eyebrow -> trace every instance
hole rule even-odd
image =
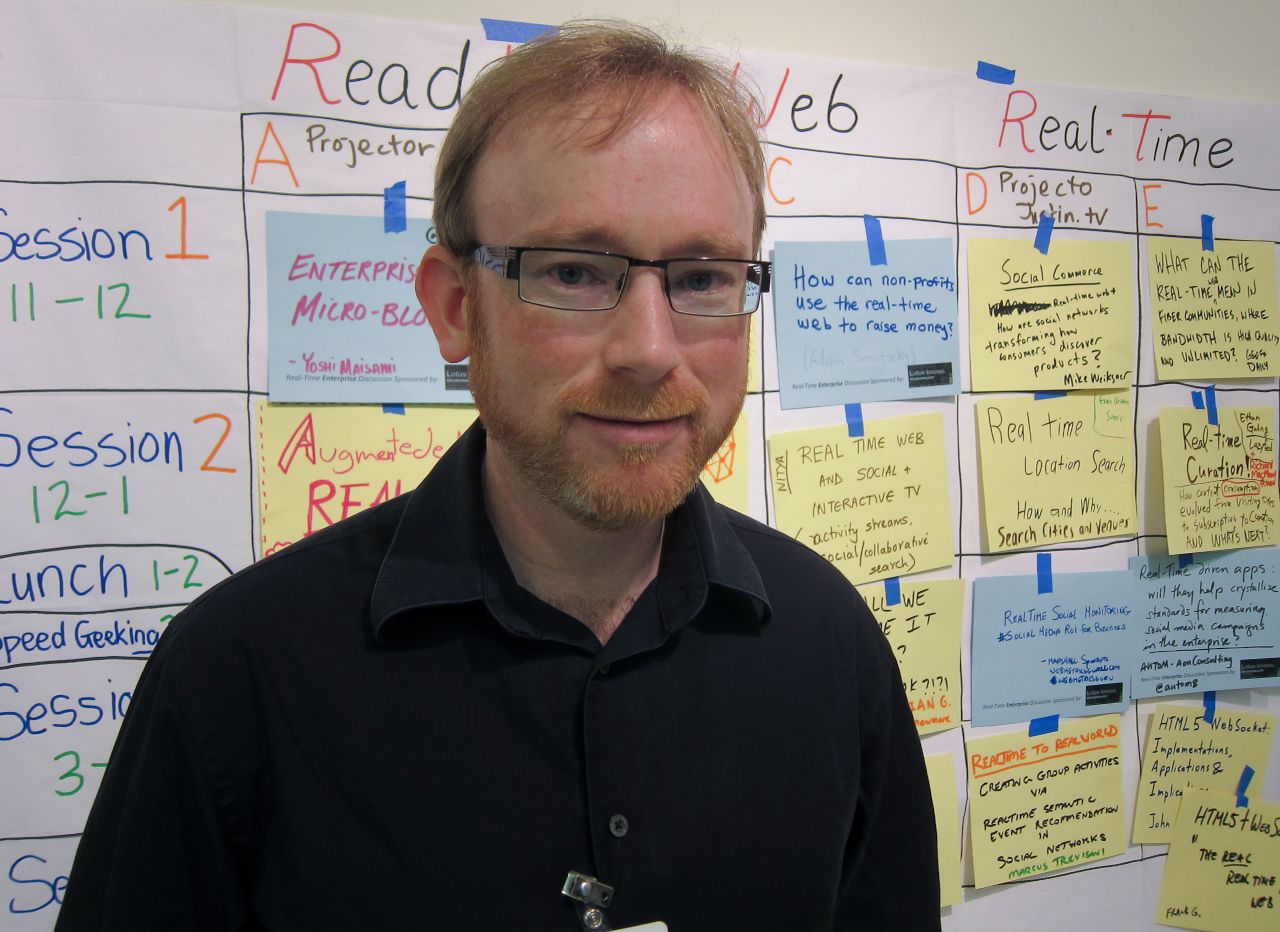
[[[616,248],[617,237],[605,228],[597,225],[574,227],[556,225],[531,230],[524,234],[522,245],[544,248],[588,249],[612,252],[622,252]],[[703,234],[682,242],[677,249],[668,251],[672,257],[750,258],[750,250],[737,237]]]

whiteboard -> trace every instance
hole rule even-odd
[[[8,140],[0,171],[0,323],[5,375],[0,388],[0,630],[13,646],[0,659],[0,709],[21,733],[1,741],[0,902],[5,928],[50,929],[77,838],[140,664],[169,617],[197,593],[259,557],[255,406],[267,393],[265,217],[269,210],[379,216],[384,188],[407,178],[409,217],[430,219],[430,155],[393,163],[332,148],[293,146],[317,120],[353,138],[394,131],[442,135],[458,90],[504,48],[471,19],[433,22],[179,3],[5,4],[0,109]],[[1085,38],[1102,48],[1086,57],[1038,40],[1036,20],[1017,30],[929,28],[930,51],[904,25],[905,7],[858,21],[834,5],[777,26],[763,11],[747,26],[730,4],[713,20],[672,12],[699,40],[722,43],[760,87],[771,172],[767,250],[779,241],[862,240],[866,213],[880,217],[887,242],[945,237],[955,243],[955,273],[964,309],[967,243],[976,236],[1033,236],[1034,227],[1012,202],[977,221],[966,212],[966,171],[1089,178],[1105,222],[1062,221],[1055,237],[1101,237],[1131,245],[1140,312],[1135,315],[1139,533],[1055,549],[1055,572],[1120,569],[1133,554],[1162,552],[1163,523],[1149,450],[1159,408],[1189,403],[1190,384],[1156,382],[1142,238],[1153,234],[1199,236],[1201,213],[1213,213],[1221,237],[1280,242],[1280,117],[1275,101],[1274,57],[1260,49],[1276,11],[1249,6],[1251,23],[1232,32],[1242,79],[1182,63],[1158,89],[1237,101],[1164,96],[1150,86],[1158,70],[1124,66],[1151,52],[1154,40],[1129,56],[1123,27],[1141,14],[1098,3]],[[1060,906],[1084,899],[1105,906],[1103,928],[1152,928],[1165,849],[1146,845],[1089,867],[978,891],[942,913],[947,929],[1076,927],[1079,918]],[[1034,554],[984,552],[969,357],[961,353],[960,394],[942,399],[864,404],[867,419],[935,411],[943,417],[955,533],[955,565],[923,577],[964,579],[1035,572]],[[841,407],[782,409],[771,308],[755,317],[760,383],[747,399],[750,513],[773,519],[765,446],[774,432],[845,423]],[[999,137],[1011,88],[974,79],[971,60],[998,52],[1020,73],[1015,87],[1089,143],[1072,149],[1062,134]],[[1115,114],[1168,113],[1181,133],[1204,141],[1194,165],[1176,148],[1158,159],[1150,122]],[[379,73],[406,74],[408,92],[385,103],[342,77],[357,58]],[[1218,403],[1278,406],[1276,380],[1218,382]],[[1138,749],[1150,703],[1131,705],[1123,720],[1126,790],[1136,793]],[[1001,730],[967,726],[924,738],[925,753],[953,752],[962,803],[965,739]],[[283,52],[299,22],[316,26],[294,35],[320,58],[340,39],[333,64],[281,69]],[[1225,14],[1212,23],[1183,22],[1170,41],[1191,60],[1203,35],[1241,21]],[[1280,710],[1280,690],[1223,693],[1222,704]],[[267,123],[290,146],[290,167],[271,162]],[[1261,796],[1280,799],[1280,764],[1274,752]],[[1151,229],[1147,184],[1160,184],[1160,230]],[[1206,152],[1220,139],[1231,139],[1230,161],[1211,167]],[[39,229],[53,230],[56,253],[34,257]],[[549,5],[517,18],[552,22],[568,13]],[[947,64],[949,71],[876,64],[886,59]],[[956,62],[959,34],[974,36],[964,62]],[[885,41],[850,43],[858,28]],[[1138,89],[1084,90],[1097,82]]]

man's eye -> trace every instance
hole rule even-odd
[[[712,290],[717,284],[716,276],[707,271],[698,271],[690,274],[686,277],[684,284],[689,290],[696,291],[705,291]]]
[[[693,294],[704,294],[717,292],[723,290],[731,284],[730,277],[719,270],[712,268],[703,268],[686,271],[673,284],[673,288]]]
[[[555,283],[566,286],[579,286],[596,282],[598,278],[591,269],[581,265],[560,264],[550,269],[550,274]]]

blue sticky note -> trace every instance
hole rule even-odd
[[[403,404],[383,404],[382,409],[384,414],[401,415],[405,415],[405,408]]]
[[[871,215],[864,215],[864,228],[866,233],[868,254],[870,265],[875,266],[882,266],[887,264],[885,245],[879,219]]]
[[[1205,389],[1205,405],[1208,423],[1211,425],[1218,426],[1218,411],[1216,401],[1216,390],[1215,386],[1211,385]]]
[[[1028,731],[1028,737],[1037,737],[1041,735],[1053,733],[1059,731],[1059,715],[1055,714],[1030,720]]]
[[[1213,724],[1216,714],[1216,691],[1210,690],[1206,690],[1203,697],[1204,713],[1203,712],[1204,721],[1208,724]]]
[[[406,182],[402,180],[384,189],[384,233],[402,233],[407,229],[406,210]]]
[[[1212,717],[1217,690],[1280,685],[1280,664],[1272,619],[1280,617],[1280,553],[1273,549],[1250,549],[1178,555],[1130,558],[1129,564],[1145,619],[1132,686],[1133,698],[1159,697],[1204,692],[1208,716]]]
[[[1034,392],[1034,400],[1046,400],[1067,397],[1067,391],[1043,391],[1043,392]]]
[[[1034,248],[1043,254],[1047,254],[1049,250],[1052,232],[1054,227],[1054,215],[1042,211],[1040,215],[1034,244]]]
[[[885,600],[885,605],[897,605],[901,603],[901,598],[900,577],[889,577],[884,580]]]
[[[954,245],[950,239],[893,241],[893,267],[874,266],[862,242],[783,242],[775,245],[773,299],[781,407],[785,409],[954,395],[958,389],[959,361]]]
[[[428,243],[430,220],[407,219],[404,233],[388,237],[383,217],[268,211],[265,220],[268,339],[268,389],[272,401],[352,403],[471,403],[466,366],[446,365],[413,288],[417,265]]]
[[[1052,557],[1050,553],[1036,553],[1037,569],[1037,585],[1039,594],[1051,594],[1053,590]]]
[[[481,17],[481,23],[487,40],[517,43],[521,43],[533,40],[547,33],[556,31],[557,27],[550,25],[511,20],[491,19]]]
[[[1201,217],[1202,233],[1202,251],[1214,251],[1215,247],[1214,238],[1214,216],[1203,213]]]
[[[977,64],[976,75],[979,79],[999,84],[1010,85],[1015,82],[1016,70],[1002,67],[994,64],[979,60]]]
[[[1130,572],[1054,573],[1052,592],[1041,592],[1037,576],[983,577],[973,580],[971,706],[974,725],[1007,724],[1055,715],[1080,716],[1124,711],[1128,707],[1133,658],[1144,623]]]
[[[848,436],[853,437],[860,437],[864,436],[864,428],[861,404],[857,403],[850,403],[845,405],[845,415],[848,431]]]

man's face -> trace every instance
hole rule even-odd
[[[620,304],[611,310],[590,313],[528,305],[518,298],[515,282],[475,267],[467,298],[472,390],[490,436],[486,472],[503,471],[514,487],[535,493],[587,526],[606,529],[639,526],[665,515],[687,495],[705,463],[729,433],[742,404],[746,379],[748,318],[701,318],[675,314],[668,305],[660,269],[633,268]],[[589,146],[591,123],[580,137],[568,132],[592,111],[579,106],[511,124],[496,136],[481,158],[470,190],[479,241],[491,245],[596,249],[646,258],[702,256],[749,259],[753,254],[752,204],[745,176],[687,93],[674,89],[658,94],[644,115],[602,145]]]

